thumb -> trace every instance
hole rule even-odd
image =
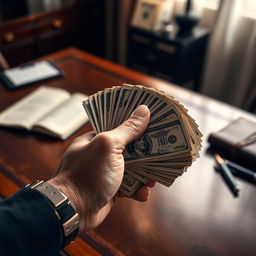
[[[122,147],[127,145],[129,143],[134,140],[142,134],[145,130],[147,128],[150,117],[150,112],[147,106],[146,105],[142,105],[138,107],[137,107],[132,114],[128,120],[124,121],[121,125],[114,129],[108,132],[111,137],[115,138],[116,142]]]

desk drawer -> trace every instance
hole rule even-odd
[[[37,32],[38,35],[42,35],[46,33],[51,33],[55,31],[69,29],[73,27],[74,29],[76,20],[75,17],[75,11],[73,10],[68,10],[70,11],[61,12],[52,14],[52,15],[47,16],[40,19],[36,22]]]
[[[0,26],[0,45],[1,49],[5,47],[8,47],[13,44],[19,43],[20,41],[27,40],[33,37],[35,33],[36,27],[31,23],[20,23],[15,25],[15,24],[7,26]]]
[[[129,56],[130,62],[134,62],[139,63],[146,65],[151,65],[151,63],[155,62],[155,55],[153,50],[149,46],[141,45],[143,44],[132,43],[130,46],[130,52]]]
[[[11,67],[14,66],[21,64],[21,63],[31,61],[34,57],[35,59],[36,51],[36,46],[35,41],[32,37],[31,39],[23,40],[18,41],[9,45],[0,48],[3,54]]]
[[[145,45],[143,46],[148,46],[152,44],[152,39],[146,36],[135,33],[134,32],[131,36],[131,42],[136,44]]]
[[[156,58],[153,68],[156,72],[159,72],[167,75],[170,76],[174,74],[176,70],[178,59],[176,54],[172,55],[167,55],[163,53],[157,51]]]
[[[47,13],[42,13],[25,17],[9,22],[0,23],[0,50],[2,51],[10,65],[13,66],[30,60],[48,53],[73,44],[76,39],[77,21],[77,17],[75,8],[67,8]]]
[[[160,42],[156,42],[154,48],[155,46],[156,51],[163,53],[161,54],[166,54],[170,56],[173,55],[177,54],[178,48],[176,45],[172,44],[159,41]]]

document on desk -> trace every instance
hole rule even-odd
[[[13,89],[33,84],[33,83],[47,80],[51,78],[59,77],[63,75],[63,72],[53,64],[47,61],[40,61],[42,62],[37,62],[25,64],[18,67],[12,68],[4,71],[0,74],[2,79],[4,83],[8,88],[9,89]]]
[[[149,124],[143,135],[139,138],[127,145],[123,153],[125,161],[125,174],[120,189],[126,196],[131,196],[142,185],[150,180],[156,181],[166,186],[170,186],[178,176],[182,175],[192,163],[199,155],[198,153],[201,147],[201,134],[195,121],[187,112],[188,112],[181,104],[172,97],[167,95],[152,88],[136,85],[123,84],[122,86],[116,86],[112,88],[108,88],[95,94],[90,96],[83,102],[85,110],[96,133],[110,130],[116,127],[129,118],[137,106],[144,104],[148,106],[151,114]]]
[[[68,91],[60,88],[41,86],[30,94],[0,113],[0,126],[19,128],[23,128],[27,130],[31,130],[39,132],[62,139],[66,139],[68,137],[79,128],[88,121],[88,119],[84,112],[82,105],[82,101],[86,99],[86,95],[79,93],[75,93],[71,95]]]

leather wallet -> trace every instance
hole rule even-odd
[[[211,144],[211,148],[215,151],[221,154],[226,156],[226,157],[242,164],[250,167],[254,171],[256,172],[256,123],[243,118],[240,118],[233,121],[225,127],[219,131],[211,134],[208,138],[208,142]]]

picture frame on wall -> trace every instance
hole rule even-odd
[[[160,29],[164,22],[170,20],[170,15],[173,9],[173,5],[174,1],[154,0],[138,0],[136,5],[132,19],[131,24],[132,25],[139,28],[155,31]]]

